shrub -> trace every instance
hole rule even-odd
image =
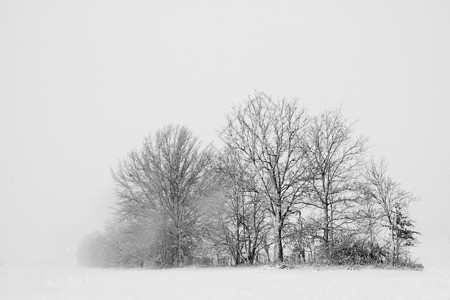
[[[372,244],[365,242],[367,241],[351,238],[347,238],[342,240],[337,243],[332,247],[330,255],[330,259],[332,263],[341,265],[344,264],[380,264],[386,261],[388,254],[387,250],[377,244]]]

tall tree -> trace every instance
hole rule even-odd
[[[123,217],[129,219],[149,218],[152,211],[156,211],[163,217],[166,237],[164,241],[170,245],[167,249],[172,249],[170,255],[165,255],[171,264],[182,264],[188,256],[188,249],[192,243],[192,239],[195,235],[195,231],[200,219],[198,205],[199,199],[206,196],[209,190],[209,177],[211,156],[208,150],[201,151],[199,141],[188,128],[181,126],[167,126],[147,138],[141,151],[132,151],[126,160],[120,163],[113,175],[117,185],[117,194],[119,198],[117,205],[117,211]]]
[[[356,186],[355,182],[358,177],[360,168],[362,165],[362,159],[366,149],[366,140],[362,137],[354,136],[352,127],[342,115],[341,109],[326,111],[319,116],[314,118],[308,130],[308,159],[310,196],[308,204],[321,210],[323,215],[322,230],[326,256],[329,257],[330,253],[330,245],[332,245],[335,231],[345,225],[349,221],[345,213],[349,211],[348,206],[354,198],[353,192]]]
[[[295,211],[295,207],[300,203],[300,199],[304,191],[305,177],[304,133],[309,120],[305,110],[299,108],[296,101],[283,100],[274,102],[262,93],[257,93],[242,105],[235,107],[232,113],[227,116],[227,124],[222,135],[225,146],[236,152],[240,160],[244,161],[247,166],[247,170],[255,181],[255,192],[262,197],[265,207],[269,212],[272,219],[278,261],[283,261],[283,231],[288,219]]]

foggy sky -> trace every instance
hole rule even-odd
[[[206,143],[220,143],[217,132],[224,123],[224,114],[258,88],[273,97],[295,98],[314,115],[324,109],[342,106],[345,115],[356,122],[356,130],[370,138],[370,154],[386,156],[392,177],[421,199],[411,207],[423,239],[450,238],[450,228],[448,187],[450,179],[450,54],[450,3],[446,1],[304,1],[251,2],[231,1],[214,4],[210,1],[166,2],[134,1],[17,1],[0,1],[0,259],[33,260],[58,259],[67,256],[85,234],[101,228],[109,216],[115,199],[110,171],[131,150],[140,146],[146,135],[169,123],[188,125]]]

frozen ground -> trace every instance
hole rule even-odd
[[[144,270],[140,269],[124,270],[91,269],[71,267],[3,266],[0,270],[0,299],[97,299],[227,299],[388,299],[450,299],[450,268],[434,268],[416,271],[376,270],[372,269],[358,270],[316,270],[312,269],[282,270],[267,267],[212,269],[198,269]]]

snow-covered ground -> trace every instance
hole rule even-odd
[[[424,299],[450,299],[450,268],[432,268],[419,271],[378,270],[374,269],[354,270],[319,270],[311,268],[283,270],[268,267],[211,269],[201,269],[195,268],[160,270],[136,269],[93,269],[72,267],[40,266],[2,266],[0,270],[0,299],[106,299],[110,300],[121,299],[282,299]]]

